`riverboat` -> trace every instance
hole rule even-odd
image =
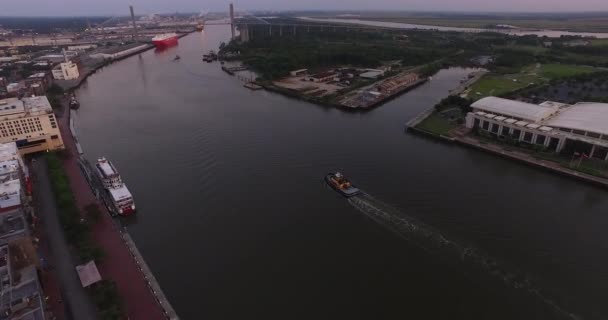
[[[111,201],[113,208],[118,215],[126,216],[134,214],[136,210],[135,204],[131,194],[115,167],[110,161],[104,158],[99,158],[95,166],[97,174],[99,177],[104,188],[107,192]]]

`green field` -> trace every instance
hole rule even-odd
[[[552,79],[567,77],[585,73],[595,72],[601,70],[593,67],[573,65],[551,64],[546,64],[542,65],[538,64],[525,67],[518,73],[504,75],[492,73],[483,77],[471,87],[468,96],[475,100],[488,96],[499,96],[529,86],[545,83]]]
[[[450,17],[441,17],[431,14],[426,15],[422,14],[414,14],[410,16],[394,17],[386,17],[370,14],[367,16],[363,16],[359,19],[368,20],[405,23],[437,26],[475,28],[486,28],[487,26],[500,24],[511,25],[523,28],[540,29],[563,30],[582,32],[608,32],[608,17],[596,18],[547,19],[527,19],[503,17],[495,17],[486,19],[470,17],[460,17],[456,16]]]
[[[596,47],[608,46],[608,39],[596,39],[591,41],[591,46],[598,46]]]
[[[445,118],[441,116],[436,112],[434,112],[428,117],[417,125],[416,128],[434,133],[438,135],[447,135],[453,129],[458,126],[454,123],[449,121]]]

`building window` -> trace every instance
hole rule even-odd
[[[524,135],[523,140],[526,142],[530,142],[530,143],[532,142],[533,134],[532,132],[526,132],[528,131],[524,132]]]
[[[58,139],[58,135],[53,135],[52,134],[51,139]]]
[[[504,136],[508,136],[509,134],[510,128],[506,126],[503,126],[501,131],[501,135]]]
[[[519,129],[513,129],[512,137],[519,140],[521,135],[521,130]]]
[[[544,144],[546,140],[546,136],[542,135],[537,135],[536,142],[536,144],[543,145],[544,145]]]
[[[572,132],[572,130],[571,129],[563,128],[559,128],[560,131],[567,132]]]
[[[488,130],[489,126],[489,122],[487,121],[482,121],[482,129],[487,130]]]
[[[587,132],[587,136],[594,138],[598,138],[598,139],[600,138],[600,134],[592,132]]]

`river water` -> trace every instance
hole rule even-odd
[[[136,220],[124,222],[181,319],[571,319],[570,313],[585,319],[607,319],[608,313],[605,294],[608,283],[607,195],[605,191],[479,152],[404,133],[404,123],[445,96],[472,70],[456,69],[441,70],[432,81],[368,113],[347,113],[302,102],[264,91],[249,92],[237,79],[221,72],[218,64],[203,63],[202,53],[215,48],[230,35],[228,26],[208,26],[204,33],[192,34],[180,40],[180,45],[163,52],[149,51],[116,63],[93,75],[77,93],[82,106],[77,112],[76,128],[89,161],[104,155],[114,162],[134,195],[139,209]],[[348,201],[323,184],[324,173],[340,169],[369,194],[366,201]],[[171,61],[179,53],[181,61]]]
[[[309,21],[351,24],[363,25],[377,27],[382,27],[400,29],[436,30],[441,31],[450,31],[474,33],[486,31],[503,33],[517,36],[534,35],[542,37],[558,38],[564,36],[576,36],[602,38],[608,38],[608,33],[586,32],[577,32],[554,30],[545,30],[523,29],[516,28],[514,29],[486,29],[474,28],[454,27],[427,25],[405,23],[376,21],[369,20],[353,19],[327,18],[320,18],[300,17],[300,19]]]

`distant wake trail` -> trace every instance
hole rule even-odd
[[[524,291],[539,300],[554,311],[557,315],[566,319],[580,320],[581,318],[564,310],[552,300],[541,293],[527,276],[508,271],[495,260],[471,246],[464,246],[448,239],[437,230],[400,212],[396,209],[364,193],[364,195],[348,198],[350,204],[373,220],[391,230],[415,245],[434,255],[439,255],[443,258],[453,262],[457,262],[467,267],[481,271],[493,278],[499,279],[508,287]]]

